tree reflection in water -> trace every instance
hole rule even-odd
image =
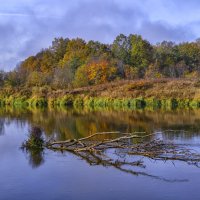
[[[159,180],[171,183],[180,182],[188,182],[188,180],[186,179],[168,179],[160,176],[154,175],[151,174],[144,171],[146,167],[143,161],[143,160],[142,156],[140,159],[136,156],[135,155],[135,160],[131,160],[123,158],[120,158],[120,155],[116,156],[116,154],[104,154],[104,155],[88,151],[86,152],[76,152],[68,151],[68,153],[72,154],[78,158],[80,158],[84,161],[91,166],[100,166],[108,168],[111,167],[123,173],[129,174],[135,176],[143,176],[158,180]]]
[[[42,129],[40,127],[32,126],[29,130],[28,140],[23,143],[21,148],[25,150],[26,150],[29,160],[29,162],[32,167],[32,168],[36,168],[40,166],[44,163],[44,156],[43,152],[44,148],[44,142]]]
[[[172,140],[178,138],[188,140],[199,136],[200,128],[200,110],[172,110],[168,111],[160,110],[151,111],[147,110],[96,110],[80,110],[65,108],[43,109],[34,109],[28,108],[22,109],[0,108],[0,117],[6,118],[6,121],[10,121],[15,120],[20,125],[21,123],[35,124],[41,127],[45,131],[46,137],[54,137],[58,140],[64,140],[84,137],[92,133],[98,132],[109,131],[132,132],[136,131],[150,133],[157,131],[164,131],[163,138]],[[170,129],[171,130],[183,130],[185,131],[169,132],[165,132]],[[3,130],[4,127],[0,126],[0,130]]]
[[[29,161],[30,166],[34,169],[39,167],[44,164],[45,160],[44,159],[44,154],[43,150],[39,149],[38,150],[36,149],[26,149],[25,152]]]
[[[5,129],[4,128],[5,119],[1,118],[3,119],[0,119],[0,136],[4,134]]]
[[[131,132],[143,132],[148,133],[159,132],[163,139],[172,141],[178,138],[178,141],[191,142],[193,138],[199,138],[200,134],[200,110],[157,110],[153,111],[149,110],[90,110],[62,109],[60,108],[50,109],[33,109],[29,108],[18,110],[20,109],[8,108],[10,109],[0,108],[0,117],[4,118],[8,121],[16,120],[16,122],[22,124],[22,123],[31,125],[35,124],[44,130],[46,138],[53,138],[56,140],[64,140],[85,137],[96,132],[110,131]],[[75,155],[81,157],[91,165],[98,165],[114,167],[119,170],[134,175],[144,175],[144,173],[135,173],[135,170],[130,171],[125,163],[119,163],[119,158],[108,162],[108,160],[98,158],[96,162],[90,162],[93,155],[86,156],[82,151],[80,155]],[[44,162],[44,152],[32,152],[28,151],[27,153],[30,164],[34,168],[41,166]],[[0,133],[3,133],[4,128],[3,121],[0,120]],[[136,168],[145,166],[140,162],[134,161],[137,163],[141,163],[137,166],[131,166]],[[112,136],[108,136],[104,139],[110,139]],[[126,168],[122,168],[122,166],[126,166]],[[173,130],[172,132],[166,130]],[[177,130],[175,133],[174,130]]]

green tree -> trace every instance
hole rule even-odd
[[[131,65],[138,68],[142,69],[146,68],[150,65],[153,60],[153,48],[150,43],[146,40],[144,40],[141,36],[137,35],[129,35],[130,45],[131,43],[130,61]]]
[[[184,61],[187,66],[189,66],[189,70],[191,71],[196,70],[200,70],[200,47],[198,43],[193,42],[191,43],[183,43],[178,46],[179,60],[180,60]]]
[[[176,44],[170,41],[163,41],[162,43],[158,43],[155,47],[154,45],[154,54],[155,64],[153,65],[156,65],[159,72],[164,74],[165,76],[172,77],[176,76],[175,67],[175,66],[179,59],[178,51],[177,46]]]
[[[67,38],[65,39],[61,37],[62,38],[55,38],[52,43],[52,47],[51,45],[50,50],[53,54],[54,62],[57,63],[63,59],[66,52],[67,47],[68,43],[70,40]]]
[[[88,54],[89,59],[93,58],[95,58],[93,59],[98,58],[102,56],[106,56],[107,54],[107,56],[111,54],[111,51],[108,45],[100,43],[101,42],[97,42],[92,40],[88,42],[86,46]]]
[[[1,88],[4,84],[6,73],[4,71],[0,70],[0,86]]]
[[[125,64],[130,64],[130,58],[131,48],[130,37],[128,37],[122,34],[119,34],[121,35],[117,36],[112,45],[112,52],[115,58],[119,59],[121,61]]]

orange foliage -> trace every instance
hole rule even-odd
[[[87,65],[86,64],[86,69],[88,78],[90,83],[97,84],[104,83],[111,80],[115,77],[117,70],[115,66],[111,66],[113,65],[107,61],[103,60],[101,61],[96,61],[91,63]]]

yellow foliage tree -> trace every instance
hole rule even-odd
[[[116,67],[111,65],[112,64],[107,61],[104,60],[100,61],[93,62],[87,65],[87,71],[89,82],[93,84],[99,84],[107,82],[113,79],[116,75],[117,70]]]
[[[92,85],[95,84],[101,84],[112,80],[115,79],[115,78],[117,74],[117,68],[110,62],[106,60],[102,60],[98,61],[94,61],[88,64],[81,66],[77,71],[75,77],[75,82],[77,86],[84,86],[88,84]]]

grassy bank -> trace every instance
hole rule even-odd
[[[161,79],[158,80],[149,80],[127,81],[122,81],[105,84],[91,87],[80,88],[68,90],[54,91],[49,89],[45,91],[44,88],[38,88],[38,91],[43,91],[39,93],[29,92],[31,94],[28,96],[23,96],[18,93],[14,93],[11,95],[1,95],[0,100],[0,105],[2,106],[6,105],[11,106],[22,106],[37,107],[72,106],[80,108],[82,107],[101,108],[109,107],[114,108],[120,108],[139,109],[148,107],[149,108],[162,108],[166,109],[183,108],[200,108],[200,80],[183,80],[179,79],[177,80]]]

